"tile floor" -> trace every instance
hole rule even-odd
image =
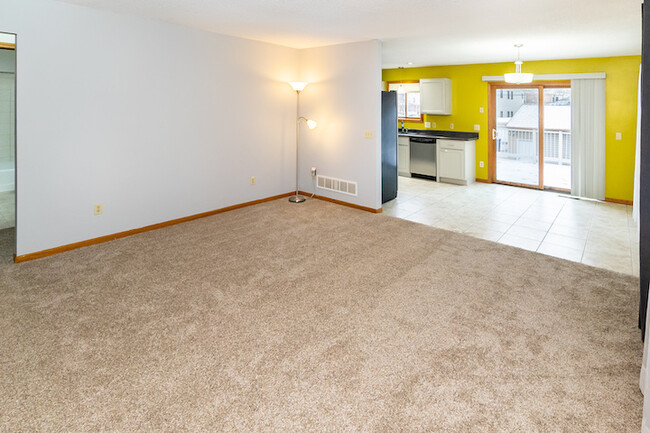
[[[0,229],[8,228],[15,226],[15,191],[9,191],[7,192],[0,192]]]
[[[627,274],[639,276],[639,250],[636,224],[632,220],[632,206],[600,202],[570,199],[553,192],[527,189],[495,184],[476,183],[469,186],[461,186],[399,176],[398,198],[382,206],[385,214],[529,250]]]

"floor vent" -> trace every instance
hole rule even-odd
[[[357,183],[349,181],[328,177],[319,175],[317,177],[317,188],[324,189],[334,191],[350,195],[357,196]]]

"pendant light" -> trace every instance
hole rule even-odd
[[[516,66],[516,73],[508,73],[504,74],[505,82],[514,84],[518,84],[531,83],[533,80],[533,73],[522,73],[521,70],[523,62],[520,58],[520,48],[524,45],[520,44],[514,45],[517,50],[517,60],[514,62]]]

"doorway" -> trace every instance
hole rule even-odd
[[[15,251],[16,197],[16,107],[16,38],[15,34],[0,33],[0,254],[2,258],[13,255]]]
[[[527,85],[489,84],[489,128],[491,132],[489,151],[489,175],[492,182],[538,189],[550,189],[569,192],[571,188],[571,90],[569,81],[538,82]]]

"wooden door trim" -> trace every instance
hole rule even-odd
[[[570,87],[570,80],[558,80],[556,81],[534,81],[528,84],[513,84],[501,82],[488,82],[488,182],[495,183],[542,190],[545,189],[543,185],[543,88],[563,88]],[[496,129],[496,89],[516,89],[518,88],[538,88],[539,119],[538,132],[538,144],[540,153],[539,168],[539,184],[536,186],[496,180],[496,140],[493,138],[492,131]]]

